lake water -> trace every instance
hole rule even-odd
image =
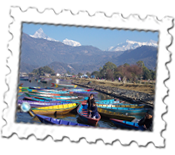
[[[21,122],[28,123],[41,123],[37,117],[32,117],[27,113],[20,112],[19,109],[16,114],[16,121],[17,123]],[[83,124],[84,123],[80,121],[77,113],[75,111],[74,113],[64,114],[66,115],[57,116],[55,117],[54,115],[52,116],[49,115],[49,117],[58,118],[56,119],[61,119],[69,121],[81,123]],[[42,87],[51,87],[51,83],[55,83],[55,81],[50,81],[46,84],[47,83],[43,83],[39,82],[39,83],[33,79],[32,80],[31,82],[27,81],[19,81],[19,83],[23,83],[23,87],[33,86]],[[111,128],[115,129],[117,128],[109,119],[102,117],[100,121],[98,123],[98,127],[107,128]],[[102,93],[98,93],[96,99],[109,99],[114,98],[110,96]],[[68,81],[61,81],[58,83],[63,84],[69,84],[72,82]],[[139,115],[134,116],[139,120],[143,117],[143,114]],[[20,98],[23,98],[24,94],[23,96],[18,97]]]

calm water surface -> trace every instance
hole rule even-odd
[[[16,116],[16,122],[33,123],[41,123],[37,117],[33,117],[33,118],[27,113],[22,113],[24,112],[17,111]],[[70,113],[65,115],[57,116],[50,116],[49,114],[49,117],[58,118],[56,119],[61,119],[69,121],[81,123],[83,124],[83,121],[82,123],[80,119],[79,121],[78,115],[75,111],[74,113]],[[46,83],[37,82],[33,79],[31,83],[28,81],[21,81],[18,83],[23,83],[23,87],[33,86],[44,87],[51,87],[51,83],[53,83],[56,81],[49,81],[46,85]],[[117,128],[109,119],[105,118],[102,117],[100,121],[98,123],[98,127],[107,128],[111,128],[115,129]],[[114,98],[110,96],[102,93],[98,93],[96,99],[109,99]],[[68,81],[60,81],[60,84],[70,84],[70,82]],[[134,116],[139,120],[143,117],[143,114],[139,115]],[[21,98],[25,95],[22,96],[18,98]],[[79,88],[81,88],[80,86]]]

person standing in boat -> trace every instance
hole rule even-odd
[[[92,117],[90,115],[92,111],[92,109],[91,111],[94,101],[95,103],[94,94],[90,94],[90,96],[87,101],[88,105],[87,112],[88,110],[88,117]]]
[[[152,119],[153,121],[152,111],[148,111],[145,116],[145,117],[140,120],[138,124],[139,126],[143,126],[146,130],[148,130],[152,131]]]
[[[91,118],[96,119],[98,116],[98,112],[97,107],[95,101],[94,101],[91,108]]]

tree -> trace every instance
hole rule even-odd
[[[109,68],[106,73],[106,79],[109,80],[113,80],[114,76],[113,78],[113,73]]]
[[[84,75],[82,73],[78,73],[78,76]]]
[[[144,67],[145,66],[143,61],[139,61],[135,63],[140,67]]]
[[[100,77],[100,73],[97,71],[95,71],[90,74],[93,75],[96,77]]]
[[[86,74],[89,78],[91,75],[88,71]]]
[[[100,69],[100,73],[99,77],[101,78],[105,78],[107,73],[107,70],[111,70],[114,74],[114,71],[117,67],[114,63],[110,62],[109,62],[105,63],[105,64],[101,70]]]
[[[70,75],[72,73],[69,71],[67,71],[67,74]]]
[[[107,62],[103,67],[103,70],[107,71],[107,69],[110,69],[112,71],[116,68],[118,67],[113,63],[111,62]]]
[[[143,79],[147,80],[150,79],[151,79],[151,74],[149,70],[145,67],[143,69]]]
[[[123,66],[125,67],[130,66],[128,63],[125,63]]]
[[[46,73],[53,74],[55,73],[54,70],[53,71],[50,67],[46,66],[43,66],[45,67],[41,67],[37,69],[33,69],[35,70],[31,71],[37,75],[42,76]]]

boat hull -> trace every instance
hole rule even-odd
[[[98,118],[96,119],[91,118],[87,116],[88,112],[87,111],[87,105],[80,104],[77,110],[77,112],[79,116],[80,119],[84,122],[91,125],[96,126],[97,126],[98,122],[101,118],[100,114],[98,114]]]
[[[46,124],[50,124],[55,125],[53,124],[58,125],[62,125],[77,126],[86,126],[86,127],[90,125],[79,124],[81,123],[76,123],[72,122],[59,119],[57,119],[45,116],[40,115],[36,115],[41,122]]]
[[[121,113],[126,114],[132,114],[136,115],[145,113],[149,110],[148,109],[140,108],[132,108],[118,107],[111,107],[113,108],[109,107],[99,107],[99,108],[113,112]]]
[[[75,103],[71,103],[73,104],[58,105],[54,106],[40,107],[36,108],[32,108],[32,110],[35,114],[48,115],[63,115],[68,113],[73,110],[77,107],[77,104]]]
[[[118,127],[125,128],[129,129],[140,130],[144,131],[146,129],[142,126],[139,126],[138,123],[137,123],[126,121],[115,119],[109,119]]]
[[[131,116],[124,115],[116,112],[114,112],[100,108],[98,108],[98,111],[102,116],[110,118],[114,118],[118,119],[123,120],[131,121],[135,119],[135,117]]]
[[[39,101],[25,100],[18,100],[18,104],[19,106],[24,103],[28,103],[32,108],[37,107],[44,107],[58,105],[67,104],[71,104],[74,102],[68,101]]]

